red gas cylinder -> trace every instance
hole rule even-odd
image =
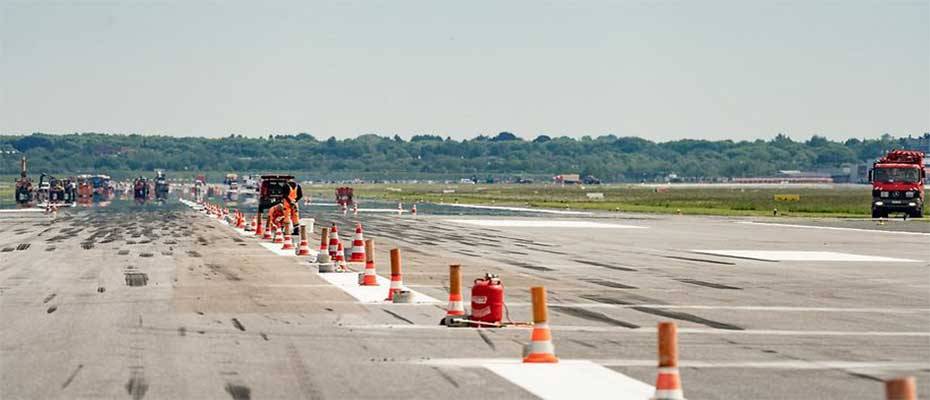
[[[472,320],[490,323],[501,323],[503,316],[504,294],[504,288],[502,282],[496,274],[487,273],[485,277],[476,279],[472,288],[471,299]]]

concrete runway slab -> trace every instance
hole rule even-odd
[[[925,235],[877,233],[858,223],[824,221],[821,226],[853,229],[797,228],[798,224],[735,218],[675,216],[619,217],[558,215],[486,218],[529,226],[484,226],[448,222],[449,216],[374,214],[345,217],[334,210],[306,213],[327,227],[333,221],[346,228],[362,221],[366,236],[376,241],[375,263],[382,278],[388,275],[388,251],[395,247],[403,251],[405,285],[436,301],[428,304],[367,304],[320,276],[299,257],[283,257],[262,247],[262,242],[187,207],[107,209],[68,209],[54,219],[40,213],[0,215],[0,358],[0,399],[62,398],[430,398],[547,398],[548,383],[524,383],[522,364],[502,374],[485,365],[518,359],[531,332],[524,328],[482,329],[440,327],[447,294],[449,263],[461,263],[466,285],[486,272],[500,273],[506,289],[509,319],[526,322],[530,317],[529,286],[547,286],[555,352],[562,360],[577,360],[613,378],[620,374],[647,386],[655,382],[655,325],[667,319],[679,323],[684,391],[687,398],[721,399],[740,398],[771,399],[796,398],[881,399],[881,378],[915,374],[920,388],[930,387],[930,256]],[[862,261],[819,261],[801,257],[768,260],[693,253],[694,248],[850,255],[881,257]],[[646,229],[604,229],[563,226],[565,221],[638,226]],[[577,384],[600,393],[594,385],[568,372],[556,375],[566,385]],[[310,243],[319,243],[318,229],[311,234]]]

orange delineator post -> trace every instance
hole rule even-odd
[[[262,225],[262,217],[261,212],[260,212],[256,214],[256,222],[255,235],[258,236],[264,236],[264,229]]]
[[[402,278],[401,255],[400,250],[395,248],[390,250],[391,268],[391,281],[388,294],[387,301],[393,301],[395,292],[399,291],[403,288]]]
[[[658,350],[659,354],[658,365],[658,374],[655,389],[655,394],[652,399],[657,400],[684,400],[683,392],[678,369],[677,325],[673,322],[664,321],[659,323],[658,328]]]
[[[328,253],[329,232],[329,228],[325,227],[321,228],[321,241],[319,249],[320,253]]]
[[[283,239],[283,243],[282,250],[294,250],[293,239],[291,234],[292,230],[292,227],[290,223],[287,223],[284,227]]]
[[[885,386],[886,400],[917,400],[916,384],[915,379],[913,376],[896,378],[885,381]]]
[[[373,240],[369,239],[365,241],[365,251],[366,261],[362,285],[365,286],[378,286],[376,271],[374,260],[374,244]]]
[[[548,310],[546,300],[546,292],[544,287],[531,287],[531,293],[534,325],[529,346],[529,350],[527,355],[523,360],[524,363],[554,363],[558,362],[558,358],[554,354],[554,347],[551,340],[551,332],[548,323]]]
[[[450,275],[450,286],[449,301],[447,309],[447,317],[455,317],[464,316],[465,313],[461,288],[462,277],[461,272],[461,265],[457,264],[449,265]]]
[[[310,253],[309,245],[307,236],[306,225],[299,225],[299,241],[297,255],[309,255]]]

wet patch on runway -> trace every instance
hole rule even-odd
[[[636,269],[608,264],[587,260],[580,259],[576,259],[572,261],[579,263],[589,265],[596,266],[613,270],[624,271],[629,272],[633,272],[637,271]]]
[[[136,287],[147,286],[148,278],[147,274],[139,272],[125,272],[124,275],[125,281],[127,286]]]
[[[618,282],[594,278],[589,279],[581,279],[582,281],[595,284],[602,286],[619,289],[637,289],[637,287],[623,284]]]
[[[704,281],[692,279],[675,279],[678,281],[684,283],[712,288],[716,289],[733,290],[742,290],[742,288],[733,286]]]
[[[566,306],[550,305],[549,308],[562,313],[576,317],[592,321],[605,323],[611,325],[624,327],[632,329],[640,328],[640,326],[632,323],[615,319],[608,316],[602,313],[581,308]]]

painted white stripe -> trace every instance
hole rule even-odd
[[[560,210],[529,208],[516,207],[498,206],[479,205],[469,204],[445,203],[437,203],[440,205],[454,207],[495,210],[514,211],[530,212],[554,214],[569,215],[592,215],[591,212]]]
[[[358,285],[358,274],[353,272],[348,273],[319,273],[319,276],[331,284],[355,298],[362,303],[387,304],[392,304],[385,301],[391,281],[388,279],[376,274],[378,286],[364,286]],[[438,300],[416,291],[412,291],[412,300],[414,304],[431,304],[440,303]]]
[[[832,261],[855,262],[920,262],[916,260],[877,256],[861,255],[846,253],[823,251],[786,251],[764,250],[692,250],[692,252],[703,254],[722,256],[728,256],[742,258],[748,258],[772,261]]]
[[[847,308],[825,307],[803,307],[781,306],[728,306],[706,305],[676,305],[654,304],[629,304],[577,303],[549,303],[553,305],[582,308],[599,308],[622,309],[641,308],[674,309],[717,310],[750,311],[785,312],[861,313],[900,314],[911,314],[930,313],[930,308]],[[530,307],[532,303],[508,302],[507,305],[511,307]]]
[[[880,362],[833,360],[788,360],[766,361],[714,361],[680,360],[678,368],[743,368],[766,369],[808,370],[847,369],[892,370],[917,370],[930,368],[930,362],[924,361]],[[490,364],[512,362],[512,359],[478,358],[461,358],[435,359],[414,361],[419,364],[442,367],[480,368]],[[614,367],[641,367],[656,368],[657,361],[653,359],[594,359],[587,360],[603,366]],[[572,360],[560,360],[565,363]]]
[[[0,209],[0,213],[9,213],[13,214],[18,213],[40,213],[45,211],[44,209],[38,208],[24,208],[20,209]]]
[[[768,223],[748,221],[737,221],[736,223],[742,224],[759,225],[764,225],[786,227],[794,228],[811,229],[837,230],[844,231],[854,231],[874,233],[893,234],[915,235],[924,236],[930,236],[930,233],[881,230],[875,229],[852,228],[821,226],[813,226],[792,224],[772,223]]]
[[[612,224],[588,221],[573,221],[551,220],[526,220],[508,219],[504,220],[484,219],[448,219],[447,222],[462,224],[466,224],[490,227],[522,227],[545,228],[591,228],[624,229],[640,229],[645,227],[640,226]]]
[[[860,337],[930,337],[930,332],[918,331],[826,331],[784,330],[733,330],[706,328],[679,328],[678,332],[683,334],[734,335],[785,336],[837,336]],[[564,326],[556,325],[549,328],[553,331],[605,332],[642,333],[656,333],[656,328],[650,327],[644,327],[633,329],[621,327],[605,326]],[[371,324],[373,325],[345,325],[341,327],[363,330],[405,329],[422,330],[446,330],[452,332],[470,332],[466,329],[456,330],[441,326],[423,325]],[[503,329],[512,330],[517,329],[529,331],[530,327],[509,327]]]
[[[280,256],[297,257],[296,253],[296,249],[287,250],[283,250],[280,248],[284,245],[280,243],[258,242],[261,246],[276,254]],[[315,259],[313,255],[301,256],[310,259]],[[310,251],[313,252],[313,250]]]
[[[496,360],[482,365],[487,369],[517,385],[542,399],[549,400],[607,399],[636,400],[648,399],[654,392],[654,387],[650,385],[586,360],[565,360],[555,364],[535,363],[523,363],[519,360]]]

